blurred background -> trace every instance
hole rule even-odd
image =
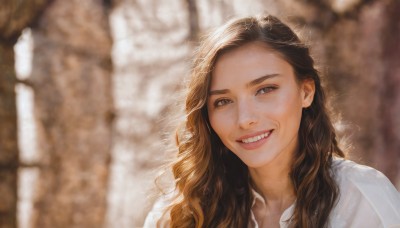
[[[338,132],[349,145],[349,157],[355,161],[380,169],[400,190],[400,0],[171,0],[167,1],[145,0],[3,0],[0,5],[0,227],[12,228],[19,227],[141,227],[154,199],[151,195],[157,168],[171,156],[166,149],[166,141],[171,140],[170,115],[181,111],[175,109],[176,98],[189,71],[191,57],[200,37],[211,28],[219,25],[233,17],[252,15],[266,12],[279,16],[300,32],[302,37],[312,48],[312,52],[324,76],[324,83],[329,93],[331,107],[334,112]]]

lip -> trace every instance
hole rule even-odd
[[[274,130],[272,128],[271,130],[263,131],[261,131],[243,136],[236,140],[239,144],[242,147],[247,150],[253,150],[258,148],[262,146],[269,138],[272,134]],[[260,135],[265,134],[265,133],[269,133],[269,135],[255,142],[245,143],[241,141],[244,139],[246,139]]]

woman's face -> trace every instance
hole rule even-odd
[[[221,56],[217,61],[212,76],[209,97],[207,103],[209,119],[212,127],[227,148],[234,152],[249,168],[258,168],[269,164],[278,157],[291,159],[293,153],[298,147],[298,133],[303,107],[307,107],[311,104],[314,93],[314,84],[312,80],[297,82],[291,65],[275,52],[258,42],[253,42],[229,51]]]

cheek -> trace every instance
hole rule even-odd
[[[287,94],[286,96],[282,96],[281,99],[277,100],[276,104],[272,105],[275,107],[271,109],[271,114],[275,116],[275,118],[279,119],[280,124],[288,124],[292,125],[297,123],[297,121],[299,125],[300,122],[302,110],[302,102],[299,94],[295,93],[296,94]]]
[[[211,126],[213,129],[221,139],[222,140],[224,140],[224,136],[225,136],[228,134],[230,126],[231,125],[229,115],[226,115],[218,113],[209,113],[209,119]]]
[[[223,119],[221,118],[219,118],[219,116],[214,114],[210,114],[209,112],[209,120],[212,128],[219,136],[222,128],[223,130],[223,124],[224,126]]]

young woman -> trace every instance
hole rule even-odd
[[[334,128],[325,106],[326,101],[320,78],[308,49],[291,29],[272,15],[234,20],[221,27],[204,40],[195,59],[185,105],[187,115],[183,128],[177,131],[178,156],[172,167],[176,191],[159,199],[146,219],[145,227],[344,227],[389,227],[400,226],[400,196],[396,189],[384,175],[373,169],[344,159],[344,154],[338,145]]]

